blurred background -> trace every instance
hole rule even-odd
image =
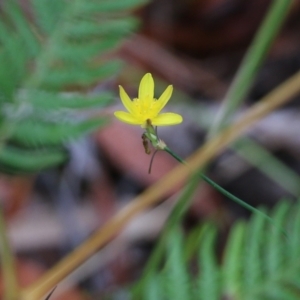
[[[152,174],[148,174],[150,158],[144,152],[141,138],[142,128],[123,124],[112,117],[112,112],[123,108],[118,95],[118,85],[122,85],[131,97],[135,97],[141,77],[147,72],[151,72],[155,81],[156,97],[171,83],[174,87],[174,93],[167,109],[182,114],[185,121],[180,126],[159,128],[158,135],[178,154],[186,158],[202,145],[237,69],[271,1],[265,0],[244,1],[240,0],[153,0],[129,11],[130,15],[138,20],[137,30],[122,41],[112,55],[125,63],[120,73],[104,81],[100,79],[90,86],[85,87],[85,91],[97,94],[107,90],[115,93],[113,99],[106,107],[95,110],[94,114],[108,116],[109,122],[93,133],[68,142],[65,146],[69,154],[68,163],[32,174],[7,174],[4,169],[0,178],[0,197],[7,222],[9,237],[17,259],[18,274],[23,285],[27,285],[42,274],[78,245],[132,199],[175,167],[179,163],[165,153],[158,153],[153,163]],[[206,173],[226,189],[253,206],[263,205],[270,208],[284,197],[294,200],[298,197],[300,189],[300,138],[299,97],[259,122],[247,132],[246,136],[233,145],[212,162]],[[155,245],[162,227],[174,204],[174,198],[172,193],[169,198],[149,212],[138,217],[115,239],[109,243],[95,256],[59,286],[56,299],[128,299],[127,287],[139,278],[146,261]],[[300,3],[295,1],[284,25],[258,75],[240,113],[259,100],[300,68]],[[207,185],[200,183],[184,222],[187,231],[209,218],[217,222],[225,235],[228,228],[236,219],[247,218],[248,214],[244,209],[234,204]],[[21,1],[23,11],[30,18],[32,7],[30,1]],[[67,91],[79,90],[77,86],[70,86]]]

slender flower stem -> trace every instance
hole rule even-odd
[[[164,150],[165,151],[175,158],[177,161],[185,165],[187,165],[186,161],[184,160],[170,149],[170,148],[166,146]]]
[[[243,201],[243,200],[235,196],[223,188],[204,174],[200,172],[199,175],[202,179],[216,190],[233,201],[250,211],[250,212],[261,215],[263,217],[271,223],[277,227],[278,227],[275,223],[273,219],[266,214]],[[168,147],[166,146],[163,150],[170,154],[172,156],[178,161],[183,164],[187,165],[187,163],[180,157],[175,153]],[[283,233],[286,237],[288,235],[287,234],[285,230],[281,228],[279,228]]]

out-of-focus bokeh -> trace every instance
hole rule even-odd
[[[138,30],[124,40],[112,56],[122,59],[125,63],[121,73],[104,82],[100,79],[92,86],[84,87],[90,92],[114,91],[115,97],[108,107],[93,111],[97,114],[111,117],[106,125],[90,134],[65,144],[70,156],[65,165],[48,169],[33,175],[10,175],[2,173],[0,180],[0,198],[5,213],[11,243],[17,258],[17,268],[21,284],[27,285],[56,263],[123,207],[135,196],[158,180],[179,163],[165,153],[158,153],[154,160],[151,174],[147,174],[151,157],[145,154],[141,139],[142,129],[122,123],[112,117],[112,111],[123,109],[117,93],[119,84],[123,86],[131,97],[136,97],[139,82],[144,73],[151,72],[154,78],[157,97],[171,83],[174,87],[174,93],[167,109],[182,114],[185,121],[179,126],[159,128],[158,135],[178,154],[186,158],[203,144],[208,129],[215,117],[227,90],[245,53],[271,2],[267,0],[198,0],[188,1],[154,0],[130,12],[140,21]],[[208,168],[208,175],[230,192],[254,206],[263,205],[271,207],[284,196],[294,200],[298,197],[300,189],[300,174],[299,97],[288,105],[271,114],[248,131],[246,137],[219,156]],[[144,265],[174,204],[177,187],[162,204],[137,218],[115,239],[73,274],[58,286],[52,299],[101,299],[110,294],[117,299],[127,299],[126,287],[139,278]],[[300,68],[300,3],[295,1],[284,25],[258,75],[240,113],[259,100]],[[216,219],[225,230],[235,219],[248,217],[246,211],[219,194],[209,186],[200,184],[185,220],[187,231],[208,218]],[[31,2],[22,0],[23,9],[30,19]],[[68,92],[79,91],[78,86],[69,86]]]

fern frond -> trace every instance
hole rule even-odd
[[[211,249],[215,249],[215,245],[217,232],[215,228],[211,224],[207,224],[202,230],[203,231],[202,242],[202,247],[198,250],[199,254],[198,264],[199,271],[198,282],[196,282],[196,287],[194,293],[194,299],[202,299],[219,300],[221,296],[221,292],[220,271],[217,262],[216,256],[216,252]]]
[[[15,70],[11,68],[11,64],[9,59],[8,58],[7,53],[8,49],[2,49],[0,53],[0,60],[1,64],[0,73],[0,102],[1,104],[12,101],[13,94],[15,90],[17,87],[18,79],[19,75],[15,72]],[[0,32],[1,30],[1,21],[0,23]]]
[[[285,249],[286,237],[282,235],[281,231],[275,228],[272,230],[270,230],[265,242],[264,264],[265,276],[270,279],[271,278],[281,270],[279,269],[283,266],[283,262],[286,260]],[[279,206],[275,207],[273,211],[273,218],[278,225],[282,228],[285,223],[285,219],[290,208],[290,205],[286,205],[288,204],[284,202]]]
[[[246,295],[250,295],[252,290],[262,281],[263,277],[262,263],[263,251],[262,246],[265,238],[264,237],[266,229],[265,225],[265,221],[263,217],[259,215],[253,215],[251,219],[248,224],[245,234],[246,238],[245,245],[245,252],[241,263],[243,266],[243,271],[242,290],[244,290],[245,299],[251,299]]]
[[[27,150],[10,146],[6,146],[0,153],[0,169],[5,172],[11,174],[34,173],[40,170],[56,165],[62,164],[68,157],[67,152],[63,149],[44,149],[39,149],[35,151],[31,149]]]
[[[13,26],[13,30],[18,34],[18,38],[22,43],[22,49],[28,58],[32,58],[36,56],[39,52],[41,47],[36,37],[28,25],[28,22],[25,15],[18,4],[14,1],[6,1],[4,6],[4,10],[10,22]],[[25,47],[25,52],[24,50]]]
[[[87,44],[82,43],[78,43],[71,41],[63,45],[59,51],[59,55],[60,59],[64,61],[65,63],[69,63],[78,64],[78,62],[83,62],[90,59],[94,58],[99,55],[106,52],[110,49],[115,48],[119,44],[119,40],[108,36],[108,37],[103,40],[97,40],[91,41]],[[72,52],[75,54],[70,56],[70,52]]]
[[[160,276],[156,277],[151,277],[148,281],[144,288],[144,290],[143,299],[147,300],[151,300],[164,299],[162,287],[161,280]]]
[[[0,81],[0,88],[1,92],[5,98],[5,101],[9,102],[13,102],[13,96],[16,89],[18,88],[20,80],[23,78],[26,71],[25,65],[27,60],[26,51],[22,52],[16,56],[15,55],[16,49],[22,49],[22,44],[21,40],[10,34],[3,21],[0,20],[0,40],[1,46],[0,58],[1,62]]]
[[[166,273],[164,283],[165,281],[165,289],[170,297],[169,299],[179,300],[183,299],[190,300],[191,298],[191,288],[190,284],[191,282],[187,267],[183,259],[184,253],[182,245],[183,239],[182,235],[178,228],[169,233],[168,248],[168,253],[166,265],[164,270]]]
[[[110,61],[100,66],[87,69],[82,65],[65,68],[58,68],[51,71],[51,73],[47,74],[46,80],[40,83],[42,87],[48,90],[57,90],[61,89],[65,86],[68,86],[72,84],[77,85],[84,87],[90,86],[90,85],[98,80],[102,80],[118,72],[121,66],[121,61]]]
[[[92,38],[108,38],[113,35],[121,36],[132,31],[132,29],[136,27],[137,23],[136,24],[136,19],[132,18],[122,19],[109,19],[104,22],[98,22],[92,19],[84,19],[80,18],[78,23],[71,26],[66,31],[66,33],[68,40],[79,41],[83,41],[81,42],[88,41]]]
[[[121,1],[110,1],[115,4],[108,10],[104,12],[100,6],[107,1],[91,1],[77,0],[79,1],[69,2],[67,6],[62,12],[60,16],[55,16],[60,20],[54,25],[54,29],[43,54],[37,62],[34,74],[28,84],[32,87],[41,86],[50,89],[56,89],[73,84],[85,86],[105,77],[113,76],[118,69],[114,62],[96,59],[87,54],[97,55],[103,54],[104,45],[109,38],[110,44],[117,45],[123,37],[130,33],[136,25],[136,19],[125,15],[116,17],[115,12],[120,10],[123,6]],[[35,1],[36,12],[38,19],[45,15],[46,6],[42,6]],[[54,24],[50,19],[44,27],[48,28],[50,23]],[[128,2],[128,7],[134,8],[133,2]],[[93,5],[93,10],[85,9]],[[74,47],[77,51],[72,51]]]
[[[287,263],[291,264],[299,258],[300,232],[300,205],[299,203],[291,213],[290,216],[290,220],[288,223],[288,228],[287,228],[290,233],[290,237],[287,242],[288,242],[288,247],[290,250],[287,256]]]
[[[160,291],[159,299],[176,299],[174,291],[184,299],[190,299],[191,291],[194,300],[218,299],[247,300],[253,299],[260,300],[286,299],[291,300],[299,300],[300,290],[300,261],[299,257],[300,241],[300,205],[283,201],[272,211],[271,215],[275,224],[271,224],[259,215],[254,215],[249,222],[239,222],[234,225],[230,233],[221,263],[219,265],[215,252],[216,229],[208,224],[204,226],[201,242],[198,246],[198,259],[199,273],[193,277],[187,272],[189,264],[185,259],[183,252],[185,243],[182,236],[178,231],[174,231],[169,238],[169,246],[166,254],[167,260],[163,269],[150,277],[148,287],[154,286],[156,291]],[[162,289],[171,277],[177,280],[169,281],[173,285],[166,289]],[[287,238],[279,228],[284,228],[288,234]],[[180,294],[179,287],[183,289]],[[185,284],[188,277],[189,283]]]
[[[18,129],[12,132],[10,140],[15,142],[13,144],[25,147],[48,147],[59,146],[70,141],[71,140],[77,138],[84,133],[87,133],[101,127],[107,123],[104,118],[94,118],[78,123],[59,123],[61,124],[46,122],[42,122],[39,120],[27,120],[19,123]]]
[[[51,111],[55,111],[67,109],[77,110],[95,108],[102,108],[106,106],[110,103],[112,97],[112,93],[104,92],[100,94],[92,94],[66,93],[55,93],[42,90],[35,90],[33,91],[27,91],[23,93],[20,96],[18,100],[20,102],[27,103],[32,111],[36,111],[39,112],[40,110]]]
[[[0,88],[4,93],[7,98],[7,101],[11,101],[15,91],[20,85],[20,83],[24,78],[27,70],[29,59],[38,54],[40,47],[36,38],[32,32],[24,14],[15,0],[10,1],[5,1],[3,10],[4,16],[0,22],[0,35],[1,63],[4,62],[6,69],[1,65],[1,69],[6,75],[6,80],[2,73],[0,76]]]
[[[243,258],[243,250],[244,250],[242,246],[245,241],[245,236],[246,226],[244,222],[238,222],[231,231],[227,244],[225,252],[222,272],[223,282],[223,292],[225,295],[225,297],[236,299],[240,297],[241,293],[241,284],[240,278],[242,278],[242,271],[243,271],[241,262]]]
[[[119,60],[109,54],[135,27],[137,23],[135,18],[130,15],[129,10],[134,9],[142,0],[121,1],[117,0],[78,0],[74,1],[58,0],[31,0],[32,8],[30,16],[24,13],[18,0],[4,0],[2,7],[2,17],[0,21],[0,114],[0,129],[7,140],[1,148],[0,153],[0,167],[8,172],[31,172],[62,162],[67,156],[63,147],[66,142],[92,130],[104,125],[105,120],[100,118],[87,120],[79,122],[71,122],[68,116],[70,110],[86,109],[105,106],[111,98],[110,94],[91,95],[86,91],[93,85],[115,75],[119,71],[121,64]],[[63,93],[62,90],[66,88],[70,91],[73,87],[77,90],[85,90],[85,95],[73,92]]]
[[[68,9],[68,1],[60,0],[50,0],[52,1],[44,0],[31,0],[36,16],[35,20],[40,33],[42,34],[49,35],[56,29],[61,20],[62,20],[66,10]]]
[[[83,11],[88,13],[92,11],[93,12],[104,12],[117,11],[121,11],[131,9],[134,7],[140,6],[146,2],[145,0],[139,1],[141,0],[128,0],[118,1],[120,2],[107,0],[100,1],[92,0],[93,1],[89,1],[83,8]]]

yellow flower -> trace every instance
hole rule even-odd
[[[174,113],[163,113],[159,114],[169,100],[172,94],[173,88],[170,84],[158,99],[154,99],[154,82],[151,74],[147,72],[142,79],[139,86],[138,97],[132,100],[130,98],[125,91],[122,86],[119,86],[120,92],[120,97],[122,102],[124,106],[128,112],[120,111],[116,111],[114,114],[116,118],[123,122],[134,125],[141,125],[144,129],[149,123],[149,119],[151,125],[158,126],[162,126],[175,125],[181,123],[183,119],[181,115]]]

